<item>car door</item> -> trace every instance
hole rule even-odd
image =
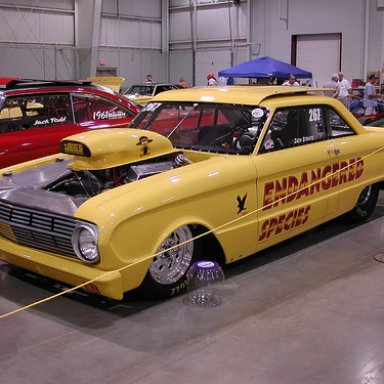
[[[1,139],[0,150],[0,167],[11,165],[59,152],[59,143],[62,138],[78,131],[74,125],[70,104],[69,94],[65,93],[60,94],[49,94],[9,96],[5,100],[1,108],[0,121],[0,135]]]
[[[259,242],[272,244],[299,233],[322,222],[336,211],[338,202],[338,189],[335,184],[333,172],[337,162],[330,152],[323,110],[318,106],[302,106],[277,108],[272,117],[258,153],[255,159],[258,177],[257,182],[258,213],[259,229],[258,238]]]
[[[339,165],[340,174],[338,180],[338,188],[340,193],[338,209],[342,212],[350,210],[357,200],[362,190],[362,185],[364,181],[369,175],[366,170],[369,169],[373,170],[378,165],[371,162],[376,162],[375,157],[371,155],[372,145],[365,145],[366,141],[369,141],[369,134],[358,135],[354,129],[337,111],[330,107],[324,108],[324,114],[329,132],[329,153]],[[378,149],[380,148],[378,143]]]

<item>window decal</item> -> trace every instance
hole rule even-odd
[[[59,118],[52,117],[42,120],[36,120],[33,124],[33,126],[37,126],[51,124],[62,124],[66,122],[67,118],[66,116],[63,116]]]
[[[309,109],[309,121],[312,122],[316,122],[321,120],[321,113],[320,108],[312,108],[314,109]]]
[[[114,119],[118,119],[123,118],[127,116],[127,113],[123,111],[120,110],[116,111],[99,111],[101,110],[93,112],[93,120],[97,120]]]
[[[252,117],[257,119],[262,117],[263,115],[264,117],[264,111],[260,108],[256,108],[252,110]]]

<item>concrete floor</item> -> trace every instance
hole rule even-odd
[[[202,308],[185,305],[182,297],[166,301],[147,302],[132,294],[123,302],[116,302],[77,293],[68,295],[0,320],[0,382],[7,384],[85,383],[142,384],[227,384],[239,383],[266,384],[373,384],[384,383],[384,263],[376,261],[375,256],[384,255],[384,195],[382,191],[377,209],[369,222],[359,226],[352,226],[330,223],[310,232],[226,269],[226,279],[222,292],[223,303],[215,308]],[[0,263],[0,315],[60,291],[61,285]]]

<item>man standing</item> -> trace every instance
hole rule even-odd
[[[151,74],[147,74],[145,83],[149,83],[147,84],[153,83],[152,75]]]
[[[207,76],[207,85],[210,86],[214,86],[218,85],[218,83],[213,73],[208,73]]]
[[[338,82],[339,78],[338,74],[333,74],[331,78],[331,81],[328,82],[323,85],[323,89],[324,88],[330,89],[324,92],[325,95],[328,96],[335,98],[339,98],[338,97],[340,93],[340,86]]]
[[[372,115],[376,113],[376,109],[378,104],[377,101],[378,96],[375,89],[374,85],[377,79],[376,75],[372,74],[373,75],[370,75],[364,89],[364,99],[363,103],[365,110],[365,115]]]
[[[281,85],[288,86],[300,86],[300,85],[296,80],[296,76],[292,74],[291,73],[287,81],[286,81]]]
[[[340,89],[339,94],[337,98],[348,108],[351,92],[351,86],[348,80],[344,78],[343,72],[339,72],[338,75],[338,81]]]

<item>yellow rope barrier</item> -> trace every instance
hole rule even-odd
[[[81,288],[89,284],[93,283],[114,273],[119,272],[138,263],[143,261],[142,259],[138,261],[122,267],[116,270],[106,272],[102,275],[78,285],[67,289],[61,292],[48,297],[4,314],[0,315],[0,319],[5,318],[54,299]],[[172,250],[208,235],[229,225],[241,220],[249,215],[257,213],[261,210],[271,206],[277,202],[281,202],[285,198],[289,197],[301,191],[301,188],[276,201],[267,205],[250,212],[247,215],[238,217],[219,226],[205,232],[181,243],[164,250],[158,252],[145,258],[144,261],[151,259],[164,253]],[[356,161],[330,174],[323,178],[316,181],[317,184],[335,175],[340,172],[349,168],[357,164],[357,161]],[[362,158],[363,160],[368,158],[379,152],[384,150],[384,146],[383,146]],[[311,184],[306,187],[309,187],[313,184]]]

